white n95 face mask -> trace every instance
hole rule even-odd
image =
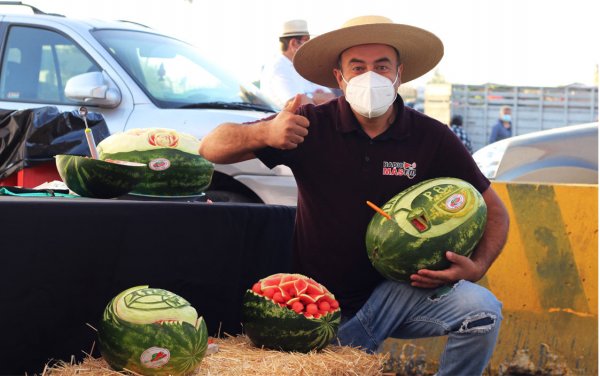
[[[347,84],[345,96],[352,109],[362,115],[368,118],[374,118],[383,115],[390,107],[396,98],[397,92],[394,86],[398,78],[398,73],[393,83],[383,76],[372,71],[369,71],[346,81],[342,74],[343,81]]]

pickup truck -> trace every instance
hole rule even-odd
[[[55,105],[60,111],[71,111],[85,105],[90,112],[100,113],[104,118],[111,133],[121,132],[127,129],[161,127],[191,134],[200,139],[222,122],[249,122],[272,115],[275,109],[253,84],[242,83],[203,56],[194,46],[136,23],[121,21],[82,20],[46,13],[32,6],[18,2],[0,2],[0,109],[17,110]],[[251,202],[295,206],[297,197],[296,183],[290,170],[282,165],[270,170],[256,158],[245,162],[226,165],[216,165],[212,183],[205,194],[214,201]],[[28,9],[27,14],[10,14],[2,12],[2,7],[10,6]]]

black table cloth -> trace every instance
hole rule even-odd
[[[291,245],[295,208],[269,205],[155,201],[0,197],[1,238],[0,243],[0,339],[0,375],[12,374],[39,373],[50,359],[69,360],[72,354],[79,360],[91,349],[96,337],[96,332],[87,325],[96,326],[109,300],[124,289],[140,285],[166,289],[187,299],[206,320],[210,335],[241,333],[240,312],[243,294],[257,280],[273,273],[290,271]]]

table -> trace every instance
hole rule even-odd
[[[186,298],[206,320],[210,335],[241,333],[240,312],[243,293],[257,280],[273,273],[290,271],[292,234],[295,215],[294,207],[248,204],[87,199],[81,198],[40,198],[0,197],[1,238],[0,285],[0,321],[2,325],[0,337],[0,374],[39,373],[51,358],[68,361],[72,355],[81,360],[92,347],[97,335],[87,324],[96,327],[104,309],[111,298],[126,288],[142,285],[166,289]]]

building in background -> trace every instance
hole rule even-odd
[[[598,86],[575,84],[558,87],[518,86],[508,86],[489,83],[481,85],[472,85],[452,84],[446,81],[438,71],[426,85],[424,92],[424,113],[448,125],[452,115],[461,115],[464,121],[463,126],[473,142],[473,150],[477,150],[488,143],[492,126],[497,119],[500,107],[506,105],[512,107],[512,118],[513,136],[519,135],[541,130],[598,121]]]
[[[463,126],[470,135],[474,150],[481,148],[487,144],[493,123],[497,120],[500,107],[506,105],[512,107],[512,135],[516,136],[542,130],[558,128],[563,126],[587,123],[598,121],[598,86],[590,86],[575,84],[559,87],[507,86],[491,84],[483,85],[452,85],[450,112],[453,114],[462,115],[464,120]]]

